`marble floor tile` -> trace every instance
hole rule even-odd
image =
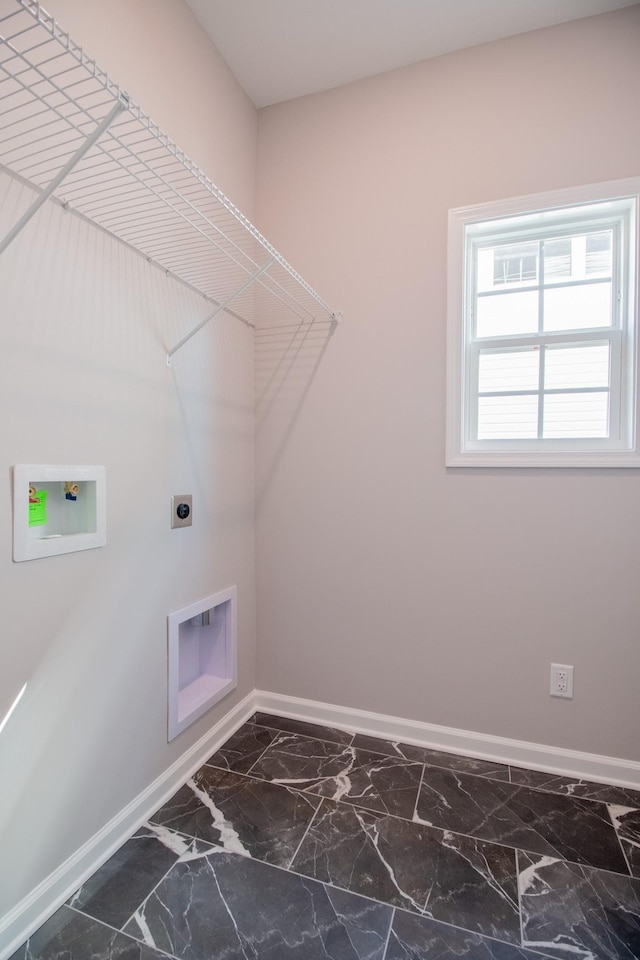
[[[548,857],[532,856],[519,852],[519,885],[522,916],[523,944],[554,957],[564,957],[573,960],[637,960],[640,955],[640,880],[606,872]]]
[[[547,773],[515,767],[511,767],[511,782],[519,785],[528,786],[550,792],[634,808],[640,808],[640,791],[629,788],[564,777],[560,775]]]
[[[250,774],[321,796],[350,803],[383,813],[387,813],[409,819],[413,816],[423,769],[422,765],[393,757],[288,734],[283,734],[274,741],[251,769]]]
[[[640,879],[640,810],[611,805],[609,809],[610,814],[629,867],[632,876]]]
[[[385,740],[361,734],[355,734],[352,745],[357,748],[383,753],[390,756],[397,756],[407,760],[450,769],[461,772],[508,781],[510,768],[506,765],[439,751],[414,745]]]
[[[246,773],[276,737],[278,732],[257,725],[253,723],[246,723],[214,754],[206,761],[206,765],[211,765],[239,773]]]
[[[223,847],[228,851],[287,867],[321,801],[317,798],[285,787],[205,765],[150,819],[152,823],[162,825],[185,834]]]
[[[9,960],[268,960],[555,960],[640,960],[640,791],[529,771],[265,714],[256,714],[204,763],[203,767]]]
[[[365,751],[353,751],[351,762],[338,776],[325,779],[316,785],[309,788],[309,792],[335,800],[339,800],[381,813],[388,814],[411,820],[414,812],[423,771],[423,765],[391,757],[385,757]]]
[[[629,872],[605,804],[543,792],[520,786],[435,768],[426,767],[416,810],[416,821],[506,845],[626,874]]]
[[[396,910],[392,926],[385,960],[455,960],[537,960],[543,960],[544,955],[517,946],[486,938],[462,929],[426,919],[400,910]]]
[[[72,906],[97,919],[119,929],[183,853],[187,852],[191,841],[161,827],[150,824],[137,831],[76,893],[68,902]]]
[[[355,756],[353,748],[327,741],[323,741],[287,732],[279,734],[250,770],[251,776],[257,777],[294,787],[301,790],[314,786],[322,780],[336,778],[346,769],[353,765]]]
[[[296,733],[301,735],[344,745],[349,745],[353,739],[353,734],[342,730],[304,721],[281,717],[258,712],[249,721],[268,728],[275,729],[285,732]]]
[[[331,891],[313,880],[223,851],[219,849],[202,856],[183,859],[176,865],[130,921],[126,931],[149,945],[165,951],[182,960],[249,960],[382,960],[392,914],[391,908],[339,891]]]
[[[382,905],[377,902],[331,886],[323,886],[338,920],[342,922],[358,956],[370,960],[383,960],[394,908]]]
[[[442,921],[464,926],[483,934],[512,942],[519,942],[519,923],[514,850],[429,828],[403,820],[324,800],[292,863],[293,870],[380,901],[421,913]]]
[[[165,956],[156,950],[64,905],[41,927],[20,948],[9,960],[166,960]]]

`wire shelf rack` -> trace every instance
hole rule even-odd
[[[210,318],[224,309],[254,327],[296,323],[336,322],[339,317],[199,168],[178,147],[81,48],[35,0],[0,0],[0,165],[41,191],[34,208],[51,196],[85,216],[202,294],[212,303],[212,313],[169,352],[168,360]],[[24,224],[20,222],[0,244],[0,252],[10,243]]]

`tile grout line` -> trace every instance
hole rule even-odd
[[[625,863],[629,872],[629,876],[634,880],[635,876],[631,867],[631,863],[627,854],[618,829],[617,829],[612,812],[610,808],[612,806],[617,806],[607,804],[607,810],[610,819]]]
[[[302,875],[297,873],[297,871],[291,869],[293,863],[300,850],[300,849],[312,826],[317,816],[319,811],[322,807],[324,802],[324,798],[320,798],[320,802],[315,810],[303,835],[293,855],[288,862],[288,864],[284,869],[297,875]]]
[[[326,737],[316,736],[306,733],[305,734],[276,727],[270,726],[266,724],[255,721],[252,725],[275,731],[277,734],[286,734],[309,738],[307,739],[319,740],[326,743],[330,743],[336,746],[351,746],[356,734],[346,730],[342,732],[350,736],[350,740],[348,744],[342,744],[338,741],[327,739]],[[220,749],[224,748],[223,744]],[[251,721],[246,722],[251,724]]]
[[[139,944],[143,942],[119,929],[110,924],[87,913],[66,903],[62,904],[77,914],[92,922],[105,927],[117,934],[133,941],[133,943]],[[172,960],[180,960],[176,956],[154,945],[152,949]],[[148,946],[146,943],[144,946]]]
[[[182,856],[188,853],[189,849],[200,842],[208,843],[208,841],[199,841],[198,838],[183,834],[168,827],[162,825],[163,828],[180,838],[184,837],[190,841],[184,854],[178,854],[174,862],[160,879],[144,898],[134,911],[127,919],[123,925],[121,932],[124,932],[124,928],[133,920],[137,912],[146,904],[149,899],[156,891],[162,882],[167,878],[169,874],[180,861]],[[131,938],[148,946],[144,940],[140,940],[136,937]],[[158,837],[158,842],[162,842]],[[154,945],[154,949],[157,949]]]
[[[396,912],[401,911],[418,920],[425,920],[436,925],[470,934],[478,937],[483,941],[505,945],[513,949],[525,949],[540,957],[540,960],[551,960],[548,954],[539,954],[535,948],[527,947],[523,947],[508,940],[504,940],[490,934],[482,933],[477,930],[455,924],[450,921],[437,919],[431,916],[419,913],[400,906],[394,906],[394,920]],[[373,901],[379,903],[382,901]]]
[[[524,926],[521,891],[520,876],[519,852],[516,848],[515,853],[515,862],[516,872],[515,872],[518,907],[520,934],[520,942],[523,949],[525,948],[524,937]]]
[[[262,750],[258,758],[254,761],[246,772],[246,775],[250,775],[251,771],[256,765],[262,759],[264,755],[270,748],[277,738],[278,737],[274,737],[272,741]],[[237,772],[231,770],[228,772]]]
[[[387,955],[393,926],[395,919],[397,908],[393,905],[388,929],[385,943],[383,951],[381,956],[381,960],[386,960]]]
[[[411,822],[418,822],[417,818],[418,814],[417,810],[423,784],[424,780],[425,770],[425,765],[423,765],[422,773],[420,779],[420,781],[413,808],[413,812]]]

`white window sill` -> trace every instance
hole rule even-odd
[[[636,451],[604,451],[600,453],[590,452],[557,452],[553,453],[516,451],[510,453],[505,451],[484,451],[475,450],[448,454],[445,466],[458,468],[473,467],[515,468],[521,467],[532,468],[640,468],[640,453]]]

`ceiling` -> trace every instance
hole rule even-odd
[[[636,4],[639,0],[186,0],[192,10],[255,105],[261,107],[322,90],[462,48]]]

